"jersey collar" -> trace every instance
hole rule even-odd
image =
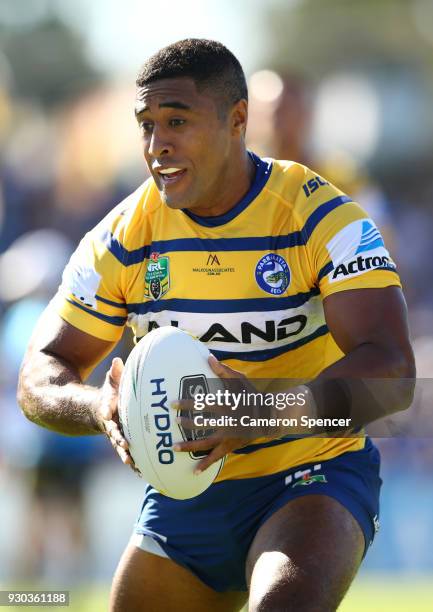
[[[222,215],[210,217],[201,216],[197,215],[186,209],[181,210],[194,221],[199,224],[206,227],[215,227],[226,224],[242,212],[260,193],[270,177],[272,169],[272,160],[267,158],[263,159],[256,155],[252,152],[248,150],[249,155],[256,167],[255,177],[249,190],[243,198],[228,211]]]

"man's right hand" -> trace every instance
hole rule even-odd
[[[118,405],[119,387],[124,365],[121,359],[117,357],[113,359],[112,364],[106,375],[104,383],[102,387],[102,401],[99,409],[98,420],[102,429],[109,439],[112,445],[124,464],[128,464],[136,471],[131,455],[129,453],[129,446],[122,434],[120,428],[118,412]]]
[[[35,329],[25,355],[19,377],[18,401],[26,417],[39,425],[66,435],[94,435],[98,433],[105,433],[123,462],[136,469],[128,448],[128,444],[121,432],[118,415],[118,399],[120,382],[124,366],[120,357],[113,360],[102,387],[87,386],[84,382],[96,365],[102,361],[114,348],[115,342],[100,339],[80,330],[62,319],[50,304],[44,312]]]

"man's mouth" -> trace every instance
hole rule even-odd
[[[175,183],[181,179],[186,173],[186,169],[184,169],[173,167],[163,168],[157,169],[157,173],[162,181],[162,183],[166,185]]]

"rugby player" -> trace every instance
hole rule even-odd
[[[65,270],[61,287],[36,328],[21,370],[18,400],[27,417],[45,427],[70,435],[106,433],[125,464],[132,462],[117,423],[117,393],[123,362],[115,358],[102,388],[92,388],[84,382],[89,373],[114,347],[128,323],[138,340],[157,325],[176,325],[198,336],[212,350],[214,372],[221,377],[291,378],[325,380],[414,377],[414,362],[408,335],[405,304],[394,264],[375,225],[358,204],[313,171],[295,162],[262,159],[245,148],[248,105],[245,77],[237,59],[220,43],[192,38],[168,46],[146,61],[137,79],[136,116],[151,177],[85,236]],[[378,451],[365,436],[251,441],[238,436],[217,441],[201,468],[225,454],[228,458],[216,482],[198,498],[182,501],[170,500],[148,486],[136,526],[113,579],[110,608],[114,612],[176,610],[228,612],[238,610],[248,599],[250,611],[329,611],[338,608],[376,532],[380,483]],[[184,442],[180,452],[209,445],[209,441]]]

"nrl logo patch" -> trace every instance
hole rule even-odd
[[[153,300],[158,300],[167,293],[170,287],[169,258],[168,256],[160,256],[157,252],[153,252],[150,256],[145,275],[144,292],[144,296]]]

